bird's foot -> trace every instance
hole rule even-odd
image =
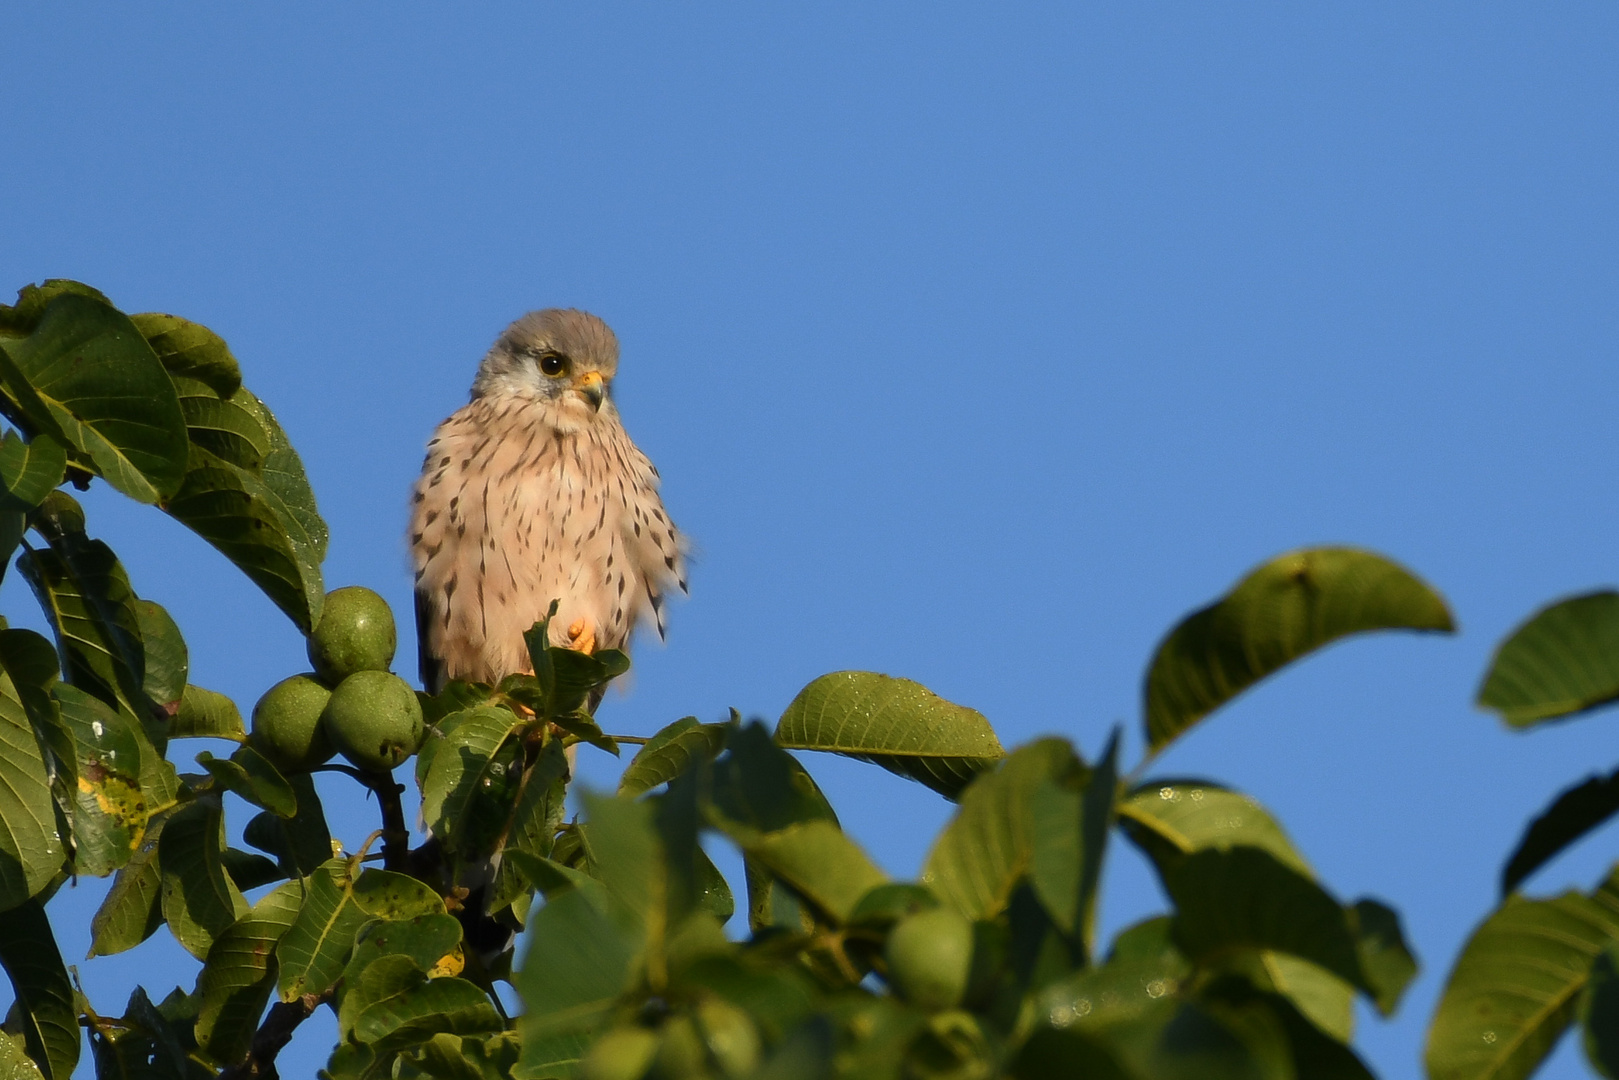
[[[568,628],[568,640],[567,647],[573,650],[588,654],[594,653],[596,645],[596,638],[593,629],[585,618],[578,618]]]

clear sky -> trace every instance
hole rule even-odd
[[[1358,1044],[1384,1078],[1416,1077],[1427,1016],[1464,934],[1494,902],[1499,868],[1526,820],[1560,788],[1617,759],[1611,712],[1523,737],[1470,706],[1494,643],[1545,600],[1619,580],[1619,330],[1613,310],[1619,275],[1619,12],[1609,5],[1400,4],[762,5],[22,5],[7,14],[0,92],[0,291],[55,275],[92,282],[126,310],[172,310],[223,333],[304,456],[333,535],[327,583],[370,585],[409,617],[404,503],[430,429],[463,401],[478,358],[507,321],[536,306],[581,306],[608,319],[624,345],[616,393],[630,432],[663,471],[667,506],[697,547],[690,599],[673,607],[668,644],[640,643],[633,686],[602,707],[608,729],[643,735],[686,713],[717,720],[729,705],[771,720],[811,677],[845,667],[904,674],[988,715],[1007,745],[1058,731],[1093,753],[1116,722],[1138,761],[1141,674],[1159,636],[1262,559],[1306,543],[1367,545],[1405,562],[1448,596],[1463,630],[1456,638],[1388,636],[1343,643],[1245,696],[1172,748],[1155,774],[1213,776],[1273,809],[1339,896],[1376,895],[1398,906],[1425,967],[1396,1021],[1362,1020]],[[304,665],[298,633],[214,552],[157,513],[92,493],[90,525],[123,555],[138,591],[169,606],[191,640],[193,679],[242,703]],[[846,826],[894,875],[913,876],[948,804],[869,765],[811,759]],[[133,954],[80,967],[95,1006],[115,1015],[136,979],[160,997],[196,968],[163,934]],[[1110,931],[1163,906],[1156,883],[1130,848],[1113,846],[1103,919]],[[1619,850],[1619,829],[1606,829],[1531,879],[1531,892],[1592,886]],[[82,957],[103,883],[85,882],[51,904],[70,963]],[[336,1031],[324,1016],[299,1034],[282,1071],[311,1075]],[[373,814],[330,777],[329,815],[352,844],[372,828]],[[1543,1076],[1585,1075],[1571,1040]],[[13,577],[0,608],[16,619],[32,602]],[[586,780],[605,786],[616,766],[587,758]]]

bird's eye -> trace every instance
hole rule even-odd
[[[567,359],[561,355],[554,353],[546,353],[540,357],[539,364],[540,370],[547,376],[555,377],[564,374],[567,368]]]

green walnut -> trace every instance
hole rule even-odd
[[[962,915],[948,908],[937,908],[909,915],[899,921],[889,935],[885,947],[889,981],[904,998],[922,1008],[935,1011],[954,1007],[962,1000],[970,975],[974,936],[972,924]]]
[[[388,671],[397,649],[397,634],[393,616],[385,600],[375,592],[360,586],[338,588],[326,595],[321,616],[307,642],[308,657],[318,676],[333,688],[351,675],[363,671]]]
[[[652,1031],[642,1028],[617,1028],[606,1033],[595,1042],[580,1063],[577,1075],[583,1080],[639,1080],[648,1072],[659,1045],[658,1036]]]
[[[331,694],[320,720],[337,750],[358,768],[375,772],[390,772],[416,752],[423,734],[423,715],[414,691],[401,678],[386,671],[364,670],[355,673],[343,680]]]
[[[261,697],[252,710],[250,744],[285,772],[304,772],[331,759],[335,750],[320,720],[332,693],[311,673],[292,676],[279,682]]]

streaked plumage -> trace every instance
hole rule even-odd
[[[424,685],[435,691],[450,677],[487,682],[530,668],[522,633],[560,601],[550,632],[554,644],[588,648],[624,648],[637,624],[648,619],[663,633],[663,598],[671,587],[686,588],[681,536],[661,504],[658,473],[625,433],[609,392],[619,356],[616,337],[600,318],[575,310],[550,309],[528,314],[508,327],[479,366],[469,403],[442,423],[433,436],[413,496],[410,537],[415,573],[421,672]]]

